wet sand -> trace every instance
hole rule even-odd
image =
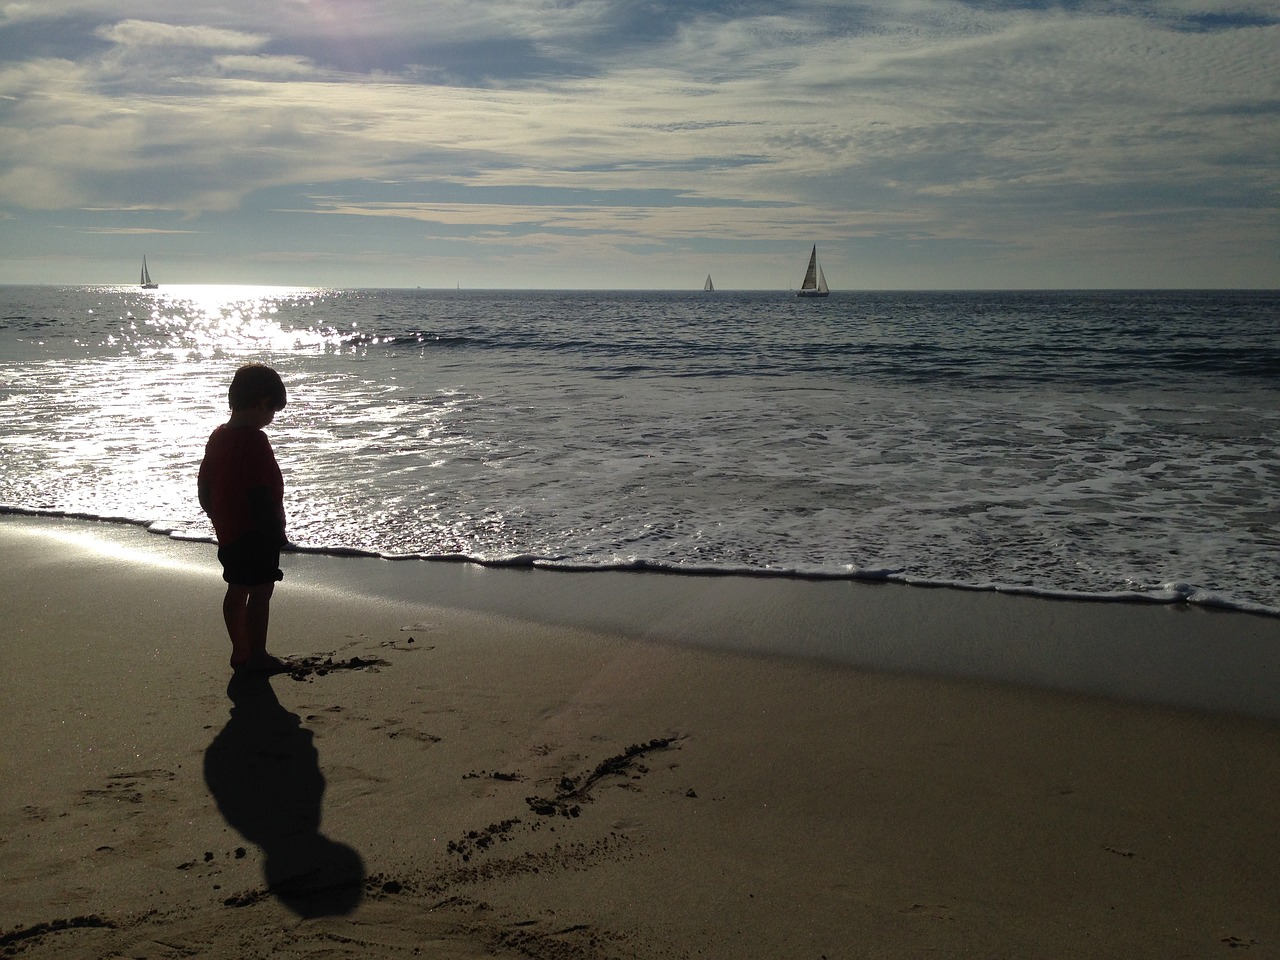
[[[621,574],[583,575],[294,555],[273,604],[272,651],[305,661],[294,674],[231,680],[213,549],[114,525],[0,516],[7,691],[0,706],[8,743],[0,758],[0,953],[28,957],[764,957],[1070,956],[1075,957],[1280,956],[1280,840],[1273,811],[1280,786],[1280,620],[1186,608],[1060,601],[885,585]]]

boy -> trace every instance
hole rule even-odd
[[[213,523],[219,544],[218,555],[228,587],[222,609],[232,646],[231,665],[235,671],[280,672],[289,669],[289,665],[266,652],[270,600],[276,583],[284,578],[279,566],[280,551],[286,542],[282,476],[263,428],[272,422],[276,413],[286,405],[286,390],[277,372],[262,364],[249,364],[236,371],[228,392],[231,414],[227,423],[216,428],[208,440],[198,476],[198,501]]]

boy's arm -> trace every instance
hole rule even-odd
[[[209,514],[212,506],[212,497],[210,485],[208,481],[203,479],[198,482],[198,497],[201,508],[206,514]]]
[[[256,486],[247,491],[250,518],[255,530],[276,538],[282,546],[286,541],[283,507],[275,498],[271,489],[265,486]]]

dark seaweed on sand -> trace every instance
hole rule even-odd
[[[600,762],[589,774],[576,778],[566,776],[561,778],[557,792],[549,798],[535,796],[526,798],[526,802],[534,813],[543,816],[554,816],[577,817],[581,811],[580,802],[588,800],[588,795],[593,786],[605,777],[625,774],[639,759],[651,753],[669,748],[679,737],[654,738],[645,744],[633,744],[621,753]]]

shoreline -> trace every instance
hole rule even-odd
[[[1280,609],[1250,601],[1233,600],[1194,585],[1178,582],[1167,583],[1157,592],[1126,591],[1095,593],[1012,584],[979,584],[939,581],[904,575],[901,570],[869,570],[843,573],[772,568],[693,567],[642,562],[604,566],[565,564],[528,558],[489,561],[462,555],[385,554],[357,548],[308,546],[289,543],[285,556],[312,556],[333,559],[373,560],[391,563],[471,566],[490,570],[537,571],[562,574],[597,574],[610,573],[699,578],[723,578],[891,585],[1027,597],[1040,600],[1111,604],[1185,605],[1206,609],[1280,619]],[[134,527],[181,542],[214,544],[214,538],[187,534],[163,521],[139,520],[124,516],[102,516],[58,509],[43,509],[0,504],[0,517],[10,516],[19,518]]]
[[[874,671],[999,683],[1201,711],[1280,719],[1280,617],[1195,604],[1117,600],[1078,600],[1021,593],[860,580],[684,574],[627,570],[571,571],[296,551],[281,558],[287,576],[278,593],[284,598],[293,584],[391,601],[441,606],[471,613],[603,633],[681,647],[839,664]],[[96,544],[94,550],[123,551],[137,560],[175,558],[220,578],[213,545],[150,533],[145,525],[93,519],[0,514],[0,529]]]
[[[448,565],[405,598],[397,564],[339,558],[290,563],[272,606],[271,650],[312,658],[309,673],[230,683],[217,563],[209,547],[96,523],[0,518],[6,629],[1,651],[11,683],[0,709],[10,744],[0,756],[0,952],[34,960],[129,955],[403,957],[645,960],[958,956],[1209,956],[1239,946],[1254,956],[1280,956],[1280,836],[1268,828],[1280,782],[1280,724],[1270,719],[1042,689],[991,676],[950,679],[937,670],[940,648],[962,669],[1070,675],[1073,630],[1100,633],[1085,651],[1171,673],[1154,654],[1182,643],[1195,667],[1215,662],[1200,646],[1239,637],[1235,655],[1264,648],[1280,625],[1248,615],[1106,604],[1099,611],[1057,601],[864,585],[845,593],[761,589],[761,582],[470,569]],[[858,641],[860,657],[895,656],[895,671],[864,669],[823,655],[830,638]],[[1271,658],[1227,665],[1259,686],[1276,664]],[[1231,690],[1239,683],[1194,676],[1182,686]]]

